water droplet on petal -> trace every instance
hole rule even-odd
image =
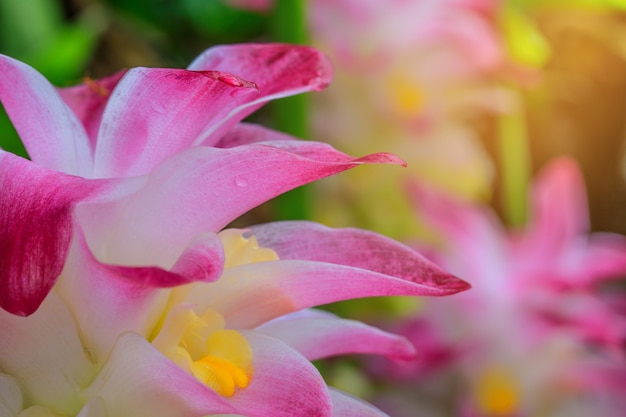
[[[244,178],[238,177],[236,177],[235,180],[235,185],[238,187],[242,187],[240,188],[246,187],[248,186],[248,182]]]
[[[328,73],[323,69],[318,68],[315,72],[314,76],[302,80],[302,84],[310,87],[315,91],[320,91],[324,89],[328,86],[330,81]]]
[[[219,71],[199,71],[204,75],[211,78],[218,80],[230,86],[235,87],[242,87],[249,88],[258,89],[256,83],[248,81],[237,76],[232,74]]]
[[[230,74],[222,74],[217,77],[218,80],[223,82],[229,85],[237,87],[240,87],[244,85],[243,80],[240,79]]]
[[[164,105],[163,103],[156,101],[151,101],[151,106],[154,111],[160,114],[164,114],[167,113],[167,109]]]
[[[235,97],[234,98],[243,96],[257,91],[256,89],[248,88],[235,88],[230,91],[230,93],[231,97]]]

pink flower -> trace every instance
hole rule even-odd
[[[402,163],[397,157],[381,153],[355,159],[321,143],[302,141],[240,120],[273,98],[324,88],[332,76],[327,60],[312,48],[281,45],[241,45],[211,48],[196,59],[188,70],[139,68],[69,89],[56,89],[30,66],[0,55],[0,98],[31,156],[32,162],[0,150],[0,243],[0,334],[0,408],[12,415],[151,416],[234,414],[250,416],[321,416],[382,415],[371,406],[328,388],[310,360],[345,353],[373,353],[402,358],[412,357],[413,349],[404,339],[356,322],[305,309],[313,306],[349,298],[388,294],[445,295],[468,289],[468,284],[442,271],[410,249],[380,235],[353,229],[331,229],[304,221],[262,225],[243,230],[223,228],[242,213],[291,188],[366,163]]]
[[[626,317],[623,309],[625,297],[623,291],[607,292],[605,285],[626,273],[626,237],[607,233],[590,233],[583,178],[575,162],[565,157],[551,163],[536,179],[531,196],[531,219],[525,230],[505,230],[491,210],[471,205],[416,184],[410,189],[417,209],[442,236],[441,247],[429,246],[432,256],[440,266],[470,279],[474,289],[451,300],[428,301],[417,323],[424,321],[435,330],[425,346],[431,350],[453,352],[439,370],[458,371],[465,386],[464,397],[459,405],[468,416],[604,415],[617,416],[623,413],[623,396],[626,389],[626,366],[624,362],[623,345],[626,334]],[[425,338],[405,331],[420,352]],[[440,344],[436,350],[432,346],[434,341]]]

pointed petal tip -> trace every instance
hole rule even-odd
[[[287,82],[283,87],[289,85],[288,90],[301,91],[320,91],[330,84],[333,74],[333,66],[328,57],[318,50],[310,46],[278,43],[249,43],[233,45],[219,45],[208,49],[200,55],[189,65],[188,69],[198,70],[198,69],[226,71],[251,80],[257,80],[259,73],[259,68],[269,68],[274,75],[279,75],[278,79]],[[262,90],[266,87],[276,89],[263,82],[258,85]]]
[[[558,187],[564,188],[567,184],[571,188],[577,187],[580,188],[584,187],[584,177],[580,167],[576,160],[574,158],[567,156],[560,156],[551,160],[543,167],[538,176],[540,183],[545,183],[549,184],[554,183]]]
[[[450,285],[446,286],[453,291],[449,294],[453,294],[466,291],[471,289],[472,285],[466,281],[462,279],[452,275],[453,280]]]
[[[27,317],[33,314],[39,307],[43,301],[43,299],[39,300],[28,300],[25,302],[10,302],[12,303],[2,302],[0,303],[0,307],[7,312],[13,315],[21,317]]]
[[[359,163],[368,164],[390,164],[399,165],[403,167],[407,167],[407,163],[401,158],[391,153],[383,152],[371,154],[355,159],[355,162]]]
[[[436,291],[428,295],[437,296],[447,296],[466,291],[472,288],[472,285],[466,281],[456,276],[438,268],[436,270],[431,272],[431,276],[425,280],[426,285],[429,285]]]
[[[451,295],[462,292],[466,291],[472,288],[472,285],[466,281],[452,274],[440,269],[435,277],[434,276],[433,282],[436,286],[441,292],[440,295]]]

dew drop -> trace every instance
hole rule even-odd
[[[151,106],[154,111],[160,114],[163,114],[167,113],[167,110],[163,103],[156,101],[151,101]]]
[[[217,77],[218,80],[227,84],[231,86],[237,87],[241,87],[244,86],[244,81],[241,79],[230,74],[222,74]]]
[[[329,85],[329,81],[325,79],[321,76],[315,76],[315,77],[303,79],[302,81],[302,85],[312,88],[313,91],[320,91],[324,89]]]
[[[230,91],[231,98],[232,97],[237,98],[251,93],[257,91],[257,90],[250,88],[235,88]]]
[[[202,74],[207,77],[217,80],[226,84],[232,87],[242,87],[247,89],[251,89],[258,90],[258,87],[256,83],[243,79],[237,76],[232,74],[219,71],[198,71]]]
[[[235,180],[235,185],[238,187],[242,187],[240,188],[247,187],[248,185],[248,181],[240,177],[236,177]]]

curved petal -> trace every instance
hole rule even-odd
[[[253,351],[253,357],[254,375],[248,388],[241,390],[231,398],[231,403],[237,407],[239,413],[247,416],[288,417],[331,416],[331,404],[327,386],[319,373],[311,363],[294,350],[276,339],[251,331],[243,331],[243,335],[248,339]]]
[[[589,231],[589,217],[587,209],[587,201],[584,180],[576,162],[572,159],[565,157],[554,160],[542,170],[534,181],[531,198],[532,204],[532,212],[526,238],[524,242],[528,251],[536,254],[540,262],[545,259],[552,259],[567,248],[568,244],[577,237]]]
[[[253,328],[274,318],[309,307],[349,299],[376,296],[401,295],[424,295],[435,296],[450,295],[470,288],[467,283],[438,269],[433,264],[428,268],[423,265],[409,274],[408,268],[398,276],[394,276],[354,267],[314,261],[282,260],[243,265],[225,270],[219,281],[199,286],[186,296],[186,301],[197,304],[200,310],[210,308],[221,313],[225,318],[228,327],[242,329]],[[407,258],[405,265],[416,265],[416,257],[423,259],[416,254]]]
[[[258,94],[255,84],[226,73],[215,71],[196,71],[156,68],[134,68],[126,73],[113,91],[102,117],[95,155],[95,175],[99,177],[134,176],[148,173],[163,160],[181,150],[188,148],[206,127],[220,123],[232,108],[244,102],[253,100]]]
[[[626,273],[626,238],[621,235],[610,233],[592,233],[586,243],[586,245],[575,248],[573,257],[580,260],[567,266],[572,266],[575,271],[571,270],[567,270],[569,277],[580,279],[579,284],[586,285],[592,284],[601,280],[606,280],[610,278],[622,278]]]
[[[85,398],[100,397],[105,402],[109,416],[124,417],[146,416],[159,417],[179,416],[202,417],[208,414],[229,413],[235,414],[236,410],[227,400],[208,388],[194,377],[183,370],[165,357],[142,337],[130,331],[120,336],[112,353],[105,365],[87,388],[82,391]]]
[[[330,228],[316,223],[304,221],[283,221],[249,227],[248,234],[254,235],[261,246],[272,248],[278,255],[281,260],[309,260],[349,266],[415,282],[419,284],[440,289],[444,293],[453,293],[469,289],[468,284],[446,273],[412,249],[387,237],[369,231],[350,228]]]
[[[6,56],[0,54],[0,100],[12,121],[32,160],[38,164],[50,169],[76,175],[89,176],[92,168],[92,151],[86,134],[73,112],[65,104],[53,86],[40,74],[28,65]]]
[[[20,388],[12,377],[4,373],[0,373],[0,417],[13,417],[19,414],[23,406],[23,396]]]
[[[125,267],[100,263],[92,254],[78,228],[59,284],[58,291],[73,311],[81,312],[75,319],[82,331],[82,338],[94,361],[101,363],[109,354],[119,334],[128,331],[133,331],[147,338],[161,316],[170,292],[157,290],[197,281],[209,282],[220,276],[224,262],[224,255],[220,239],[214,234],[206,234],[193,241],[170,271],[155,267]]]
[[[409,360],[414,358],[416,354],[414,347],[406,338],[386,332],[376,328],[354,320],[346,320],[329,314],[324,316],[303,317],[299,316],[282,318],[269,322],[257,327],[257,330],[281,340],[300,352],[304,356],[311,361],[328,357],[347,354],[370,354],[383,355],[391,358]]]
[[[102,400],[98,397],[90,399],[85,406],[81,410],[76,417],[109,417],[107,413],[106,406]]]
[[[328,85],[332,77],[332,67],[328,59],[318,51],[312,48],[304,46],[281,44],[242,44],[238,45],[217,46],[209,49],[196,58],[187,69],[196,70],[216,70],[229,72],[256,83],[260,93],[254,100],[249,100],[232,109],[228,115],[217,125],[213,125],[201,135],[195,143],[211,146],[238,121],[250,114],[268,101],[309,91],[319,91]]]
[[[0,150],[0,188],[2,192],[0,200],[0,288],[0,307],[14,314],[28,315],[34,312],[48,293],[61,273],[72,235],[72,208],[74,204],[96,190],[100,184],[42,168],[31,162]]]
[[[91,396],[99,395],[105,402],[110,415],[121,417],[143,415],[155,417],[167,417],[175,415],[198,417],[215,414],[234,414],[252,417],[312,417],[331,416],[330,399],[324,382],[315,368],[295,351],[278,341],[269,337],[248,332],[244,334],[252,347],[255,372],[249,386],[236,392],[232,397],[226,398],[219,395],[164,357],[144,339],[133,333],[127,333],[121,337],[108,362],[84,394]]]
[[[57,90],[66,105],[71,109],[81,122],[86,131],[90,141],[91,149],[95,149],[100,124],[105,107],[113,90],[126,71],[122,70],[112,75],[98,80],[85,79],[84,84],[66,88],[61,88]]]
[[[401,163],[398,158],[387,154],[375,154],[360,158],[354,158],[337,151],[325,144],[301,141],[284,141],[243,146],[226,149],[195,147],[179,153],[162,164],[146,178],[142,189],[133,195],[116,202],[115,210],[98,213],[98,217],[84,224],[87,238],[94,253],[100,253],[95,242],[107,243],[107,263],[123,265],[136,265],[139,258],[144,265],[153,264],[168,268],[176,261],[190,240],[203,231],[218,231],[240,215],[275,196],[303,184],[367,163]],[[81,207],[81,216],[89,216],[88,207]],[[109,235],[103,239],[96,227]],[[123,223],[124,229],[115,226]]]
[[[389,417],[387,414],[376,408],[372,405],[358,398],[331,388],[330,393],[333,405],[333,417]]]
[[[278,131],[270,129],[260,125],[249,123],[240,122],[232,127],[216,144],[215,146],[221,148],[228,148],[255,143],[264,142],[269,142],[293,140],[299,140],[299,139]]]
[[[0,339],[0,368],[6,373],[14,377],[21,388],[25,399],[30,403],[48,407],[66,415],[73,415],[80,404],[80,388],[86,385],[93,376],[94,366],[82,344],[71,312],[58,296],[53,291],[46,299],[37,312],[27,318],[15,316],[0,310],[0,328],[2,332]]]

